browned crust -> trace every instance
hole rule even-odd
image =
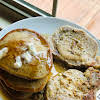
[[[49,48],[49,46],[47,42],[44,38],[45,37],[43,37],[38,33],[34,31],[29,29],[24,28],[22,29],[15,29],[9,32],[3,37],[0,39],[0,42],[2,40],[8,35],[13,32],[20,31],[28,31],[34,33],[39,37],[42,38],[47,44]]]
[[[11,75],[8,73],[2,70],[0,70],[1,76],[0,74],[0,79],[4,82],[6,86],[14,90],[18,91],[31,92],[36,93],[42,91],[43,89],[46,85],[50,78],[51,74],[51,73],[45,77],[41,79],[37,80],[33,80],[20,79],[20,82],[22,80],[23,81],[24,80],[25,86],[24,87],[18,86],[16,83],[16,85],[12,83],[14,82],[8,82],[10,81],[6,78],[10,76],[12,76],[9,78],[13,78],[11,79],[15,78],[16,80],[20,78],[15,77],[16,76]],[[26,86],[25,88],[26,84],[25,82],[29,81],[27,82],[29,82],[29,85],[32,80],[33,82],[34,84],[35,81],[39,81],[36,83],[40,82],[41,84],[41,86],[37,87],[38,88],[31,87],[27,88]],[[2,75],[2,73],[3,73],[3,74]],[[5,74],[6,74],[6,75],[5,76]],[[41,83],[41,82],[42,82],[43,83]]]
[[[86,35],[91,39],[93,40],[91,41],[94,41],[97,47],[97,49],[98,49],[98,45],[95,39],[93,39],[90,35],[86,34],[86,32],[84,30],[75,28],[70,26],[64,26],[63,26],[59,28],[52,36],[52,40],[54,48],[54,52],[53,52],[55,59],[60,59],[62,61],[66,62],[66,64],[71,68],[75,68],[73,67],[77,68],[81,66],[83,67],[87,67],[95,65],[96,61],[95,63],[95,59],[93,63],[92,61],[91,64],[84,64],[86,65],[83,64],[77,65],[77,63],[75,64],[69,63],[68,59],[64,58],[59,52],[57,48],[57,46],[55,42],[55,37],[54,39],[55,35],[58,35],[56,34],[60,32],[58,31],[64,30],[65,27],[67,27],[68,30],[74,30],[76,32],[80,32],[84,35],[86,36]],[[95,52],[93,57],[95,57],[97,53],[98,50],[97,51],[93,51]],[[74,61],[73,58],[72,60]]]
[[[10,34],[13,32],[20,31],[27,31],[32,32],[32,33],[37,35],[38,37],[39,38],[43,40],[47,45],[48,46],[48,50],[49,54],[48,52],[50,59],[51,57],[51,66],[49,68],[49,72],[50,74],[53,63],[53,59],[52,52],[48,43],[44,38],[43,36],[42,36],[38,33],[34,31],[29,29],[24,28],[22,29],[15,29],[9,32],[2,38],[0,40],[1,41],[5,38]],[[23,78],[28,79],[41,79],[42,77],[38,78],[34,78],[36,77],[32,78],[26,77],[22,75],[17,75],[12,72],[7,70],[4,68],[2,68],[2,65],[0,68],[8,72],[13,75]],[[44,78],[46,76],[45,74]]]
[[[14,100],[14,98],[19,99],[25,99],[30,97],[30,95],[31,97],[33,93],[32,92],[28,92],[18,91],[12,89],[6,86],[4,82],[0,80],[0,84],[7,93],[12,97],[13,97]]]

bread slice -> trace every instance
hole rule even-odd
[[[25,99],[31,97],[33,93],[32,92],[28,92],[18,91],[12,89],[6,86],[4,82],[0,80],[0,84],[5,91],[11,96],[12,99],[12,96],[14,100],[17,99],[17,100],[21,99]]]
[[[66,62],[71,66],[69,67],[74,66],[82,66],[80,65],[90,66],[94,64],[95,62],[95,60],[94,59],[97,53],[98,49],[98,45],[96,41],[97,40],[95,40],[87,34],[87,33],[80,29],[74,28],[70,26],[63,26],[65,27],[61,27],[52,35],[52,39],[54,47],[56,51],[56,56],[60,59]]]
[[[60,73],[50,79],[46,87],[46,96],[47,100],[82,100],[83,96],[87,93],[88,93],[88,91],[90,87],[89,83],[88,83],[87,79],[82,72],[75,69],[70,69],[64,72],[65,73]]]
[[[16,29],[11,31],[5,36],[0,40],[0,68],[4,70],[5,70],[11,74],[15,75],[19,77],[30,79],[39,79],[44,77],[49,74],[50,71],[52,66],[52,54],[49,47],[48,43],[46,41],[42,36],[35,32],[31,30],[27,29]]]
[[[10,74],[2,70],[0,70],[0,78],[6,85],[8,87],[17,91],[32,92],[34,93],[39,92],[42,90],[43,90],[43,89],[46,85],[49,79],[51,74],[46,76],[47,77],[45,77],[41,79],[33,80],[29,80],[17,77]]]

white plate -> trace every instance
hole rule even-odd
[[[99,41],[89,32],[84,28],[72,22],[67,20],[63,20],[58,18],[52,17],[31,17],[33,18],[29,18],[21,20],[12,24],[5,28],[1,31],[0,32],[0,38],[1,38],[10,31],[14,29],[21,28],[26,28],[31,29],[41,34],[44,33],[52,34],[55,30],[61,26],[68,25],[70,25],[77,28],[82,29],[86,32],[98,42],[99,45]],[[100,54],[100,52],[97,53]]]

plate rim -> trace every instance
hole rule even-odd
[[[32,17],[23,19],[15,22],[9,25],[0,31],[0,38],[4,37],[5,35],[1,33],[4,31],[5,31],[12,26],[18,23],[19,23],[30,20],[39,20],[37,19],[42,20],[46,19],[44,20],[48,19],[52,20],[51,19],[55,20],[53,19],[61,21],[68,23],[74,27],[81,29],[82,29],[92,38],[97,41],[98,45],[99,50],[98,48],[98,53],[100,56],[100,51],[99,53],[100,47],[100,42],[92,33],[88,31],[89,30],[85,28],[85,27],[78,24],[73,21],[72,21],[68,19],[64,19],[56,17],[46,16],[48,17],[38,16],[36,17]],[[66,23],[65,27],[67,25]],[[15,27],[15,29],[16,29],[16,28]],[[55,29],[55,31],[56,31],[56,30]],[[41,34],[41,33],[40,32],[40,34]],[[2,35],[3,35],[3,36],[2,37]]]
[[[33,19],[31,20],[44,19],[54,19],[66,22],[73,24],[74,26],[78,26],[79,27],[85,31],[91,36],[97,40],[97,38],[95,36],[90,33],[92,32],[87,31],[89,30],[85,28],[87,27],[82,26],[77,23],[75,23],[75,22],[68,19],[64,19],[56,17],[48,17],[50,16],[45,17],[41,16],[36,16],[38,17],[32,17],[23,19],[15,22],[9,25],[1,30],[0,33],[3,31],[7,29],[15,24],[17,24],[17,23],[29,20]]]

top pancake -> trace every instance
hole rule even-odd
[[[37,33],[31,30],[25,29],[17,29],[12,31],[8,33],[7,34],[7,35],[0,40],[0,68],[3,69],[11,74],[15,75],[19,77],[30,79],[39,79],[45,77],[50,72],[52,64],[52,57],[50,49],[48,44],[42,36],[41,36]]]

